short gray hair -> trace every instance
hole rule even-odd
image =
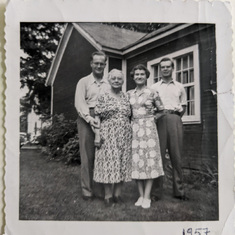
[[[112,75],[116,73],[121,74],[122,78],[124,78],[124,75],[122,71],[117,69],[113,69],[109,72],[108,77],[109,80],[112,76]]]

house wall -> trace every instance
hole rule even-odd
[[[201,110],[201,123],[197,124],[184,124],[184,143],[183,166],[187,168],[200,169],[206,164],[211,165],[217,165],[217,157],[218,153],[217,146],[217,101],[216,96],[213,96],[211,91],[206,91],[212,89],[216,91],[216,54],[215,31],[214,25],[207,27],[193,25],[192,27],[178,33],[172,34],[165,38],[151,44],[141,49],[146,51],[140,54],[133,54],[142,51],[139,49],[128,56],[131,58],[127,58],[127,90],[133,89],[135,85],[133,81],[130,77],[130,72],[133,67],[138,64],[141,63],[147,66],[147,62],[149,61],[168,54],[188,47],[197,44],[199,45],[199,55],[200,77],[200,94],[201,102],[200,106]],[[198,28],[199,31],[195,32]]]
[[[121,59],[109,57],[109,66],[108,71],[110,71],[115,68],[116,69],[122,70],[122,60]]]
[[[64,113],[65,117],[69,119],[77,119],[77,114],[74,105],[74,97],[77,83],[79,79],[91,73],[90,60],[91,55],[96,49],[89,43],[74,29],[69,40],[61,62],[54,82],[53,89],[53,114],[57,114]]]
[[[170,53],[198,44],[199,50],[200,82],[201,114],[201,123],[197,124],[184,124],[184,143],[183,166],[186,168],[201,169],[204,164],[217,165],[217,99],[209,90],[216,90],[216,55],[215,32],[214,25],[208,25],[204,26],[195,24],[179,32],[177,32],[129,53],[122,59],[126,59],[127,77],[127,90],[133,89],[135,85],[133,81],[130,77],[130,72],[133,67],[140,63],[147,65],[147,62]],[[66,118],[72,119],[76,119],[77,115],[74,105],[74,96],[77,82],[81,78],[87,75],[91,72],[90,65],[90,56],[96,49],[89,43],[74,29],[65,51],[56,76],[53,89],[53,114],[58,113],[64,113]],[[108,63],[108,70],[115,68],[121,69],[121,58],[117,58],[110,56]]]

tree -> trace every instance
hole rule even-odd
[[[20,61],[20,76],[21,88],[27,87],[27,91],[25,96],[21,102],[21,109],[25,111],[26,110],[28,111],[32,109],[34,110],[36,114],[40,114],[46,116],[50,114],[50,103],[51,93],[50,88],[45,86],[45,81],[51,65],[52,60],[55,54],[64,26],[64,24],[56,23],[21,23],[20,27],[21,39],[20,44],[23,52]]]
[[[50,116],[50,108],[51,92],[50,87],[45,87],[45,82],[56,50],[64,28],[64,24],[60,23],[21,23],[20,27],[21,33],[21,48],[23,52],[20,61],[20,76],[21,88],[27,87],[27,92],[23,100],[21,100],[21,110],[28,111],[34,110],[36,114],[41,114],[44,118]],[[147,33],[151,32],[167,24],[155,23],[103,23],[117,27]]]
[[[146,33],[150,33],[168,24],[169,23],[103,23],[109,25],[113,25],[113,26],[130,30],[135,31]]]

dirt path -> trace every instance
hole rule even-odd
[[[102,200],[96,199],[91,202],[83,201],[81,197],[79,180],[80,166],[67,166],[60,162],[50,161],[40,154],[39,150],[22,150],[20,158],[20,201],[19,216],[20,220],[78,220],[101,221],[169,221],[200,220],[216,220],[218,215],[217,206],[217,192],[210,189],[210,192],[203,184],[200,189],[188,184],[190,201],[186,202],[181,202],[171,197],[171,190],[165,190],[164,198],[160,201],[152,203],[152,207],[148,210],[135,207],[134,203],[138,196],[135,182],[132,182],[124,184],[122,195],[126,203],[120,205],[116,205],[110,208],[105,207]]]

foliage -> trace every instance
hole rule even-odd
[[[79,138],[78,135],[73,136],[75,137],[69,139],[69,140],[64,146],[62,150],[62,154],[65,160],[66,164],[76,163],[80,164],[81,163],[80,160],[79,142]]]
[[[53,116],[51,125],[48,126],[43,128],[41,134],[38,138],[39,144],[43,146],[43,152],[48,155],[49,155],[51,159],[62,160],[63,160],[68,163],[78,161],[79,157],[79,151],[75,151],[76,149],[79,150],[78,141],[78,137],[76,137],[77,131],[76,122],[74,121],[65,119],[64,114],[59,114],[61,115],[57,115]],[[77,140],[77,144],[75,143]]]
[[[21,88],[27,87],[27,94],[21,102],[21,109],[26,110],[33,108],[36,114],[41,114],[46,115],[50,113],[50,88],[45,86],[45,81],[53,58],[59,41],[62,34],[63,24],[57,23],[21,23],[20,28],[21,37],[20,44],[22,52],[22,56],[20,58],[20,76]]]
[[[202,186],[203,185],[210,189],[217,189],[218,187],[218,170],[216,167],[212,167],[207,164],[203,164],[201,170],[189,170],[189,172],[188,173],[184,175],[184,180],[187,184],[188,186],[188,190],[191,189],[200,189]]]
[[[103,23],[109,25],[113,25],[113,26],[130,30],[139,32],[148,33],[152,32],[168,24],[166,23]]]
[[[27,130],[27,115],[21,115],[20,118],[20,132],[25,132],[26,134]]]
[[[200,189],[202,185],[207,185],[208,188],[217,188],[218,186],[218,168],[215,166],[209,165],[205,163],[201,166],[201,170],[186,169],[182,169],[184,170],[184,181],[188,186],[189,188]],[[172,170],[173,170],[168,151],[166,151],[165,160],[165,177],[166,187],[171,188],[173,179]]]
[[[22,56],[20,58],[20,76],[21,88],[27,87],[27,93],[21,102],[21,109],[26,112],[32,109],[34,110],[36,114],[42,114],[42,116],[47,116],[50,112],[50,104],[51,94],[50,87],[46,87],[45,83],[51,64],[64,29],[64,24],[60,23],[29,23],[25,22],[20,24],[20,44],[22,52]],[[147,33],[151,32],[166,25],[165,23],[104,23],[106,24],[121,28]]]

